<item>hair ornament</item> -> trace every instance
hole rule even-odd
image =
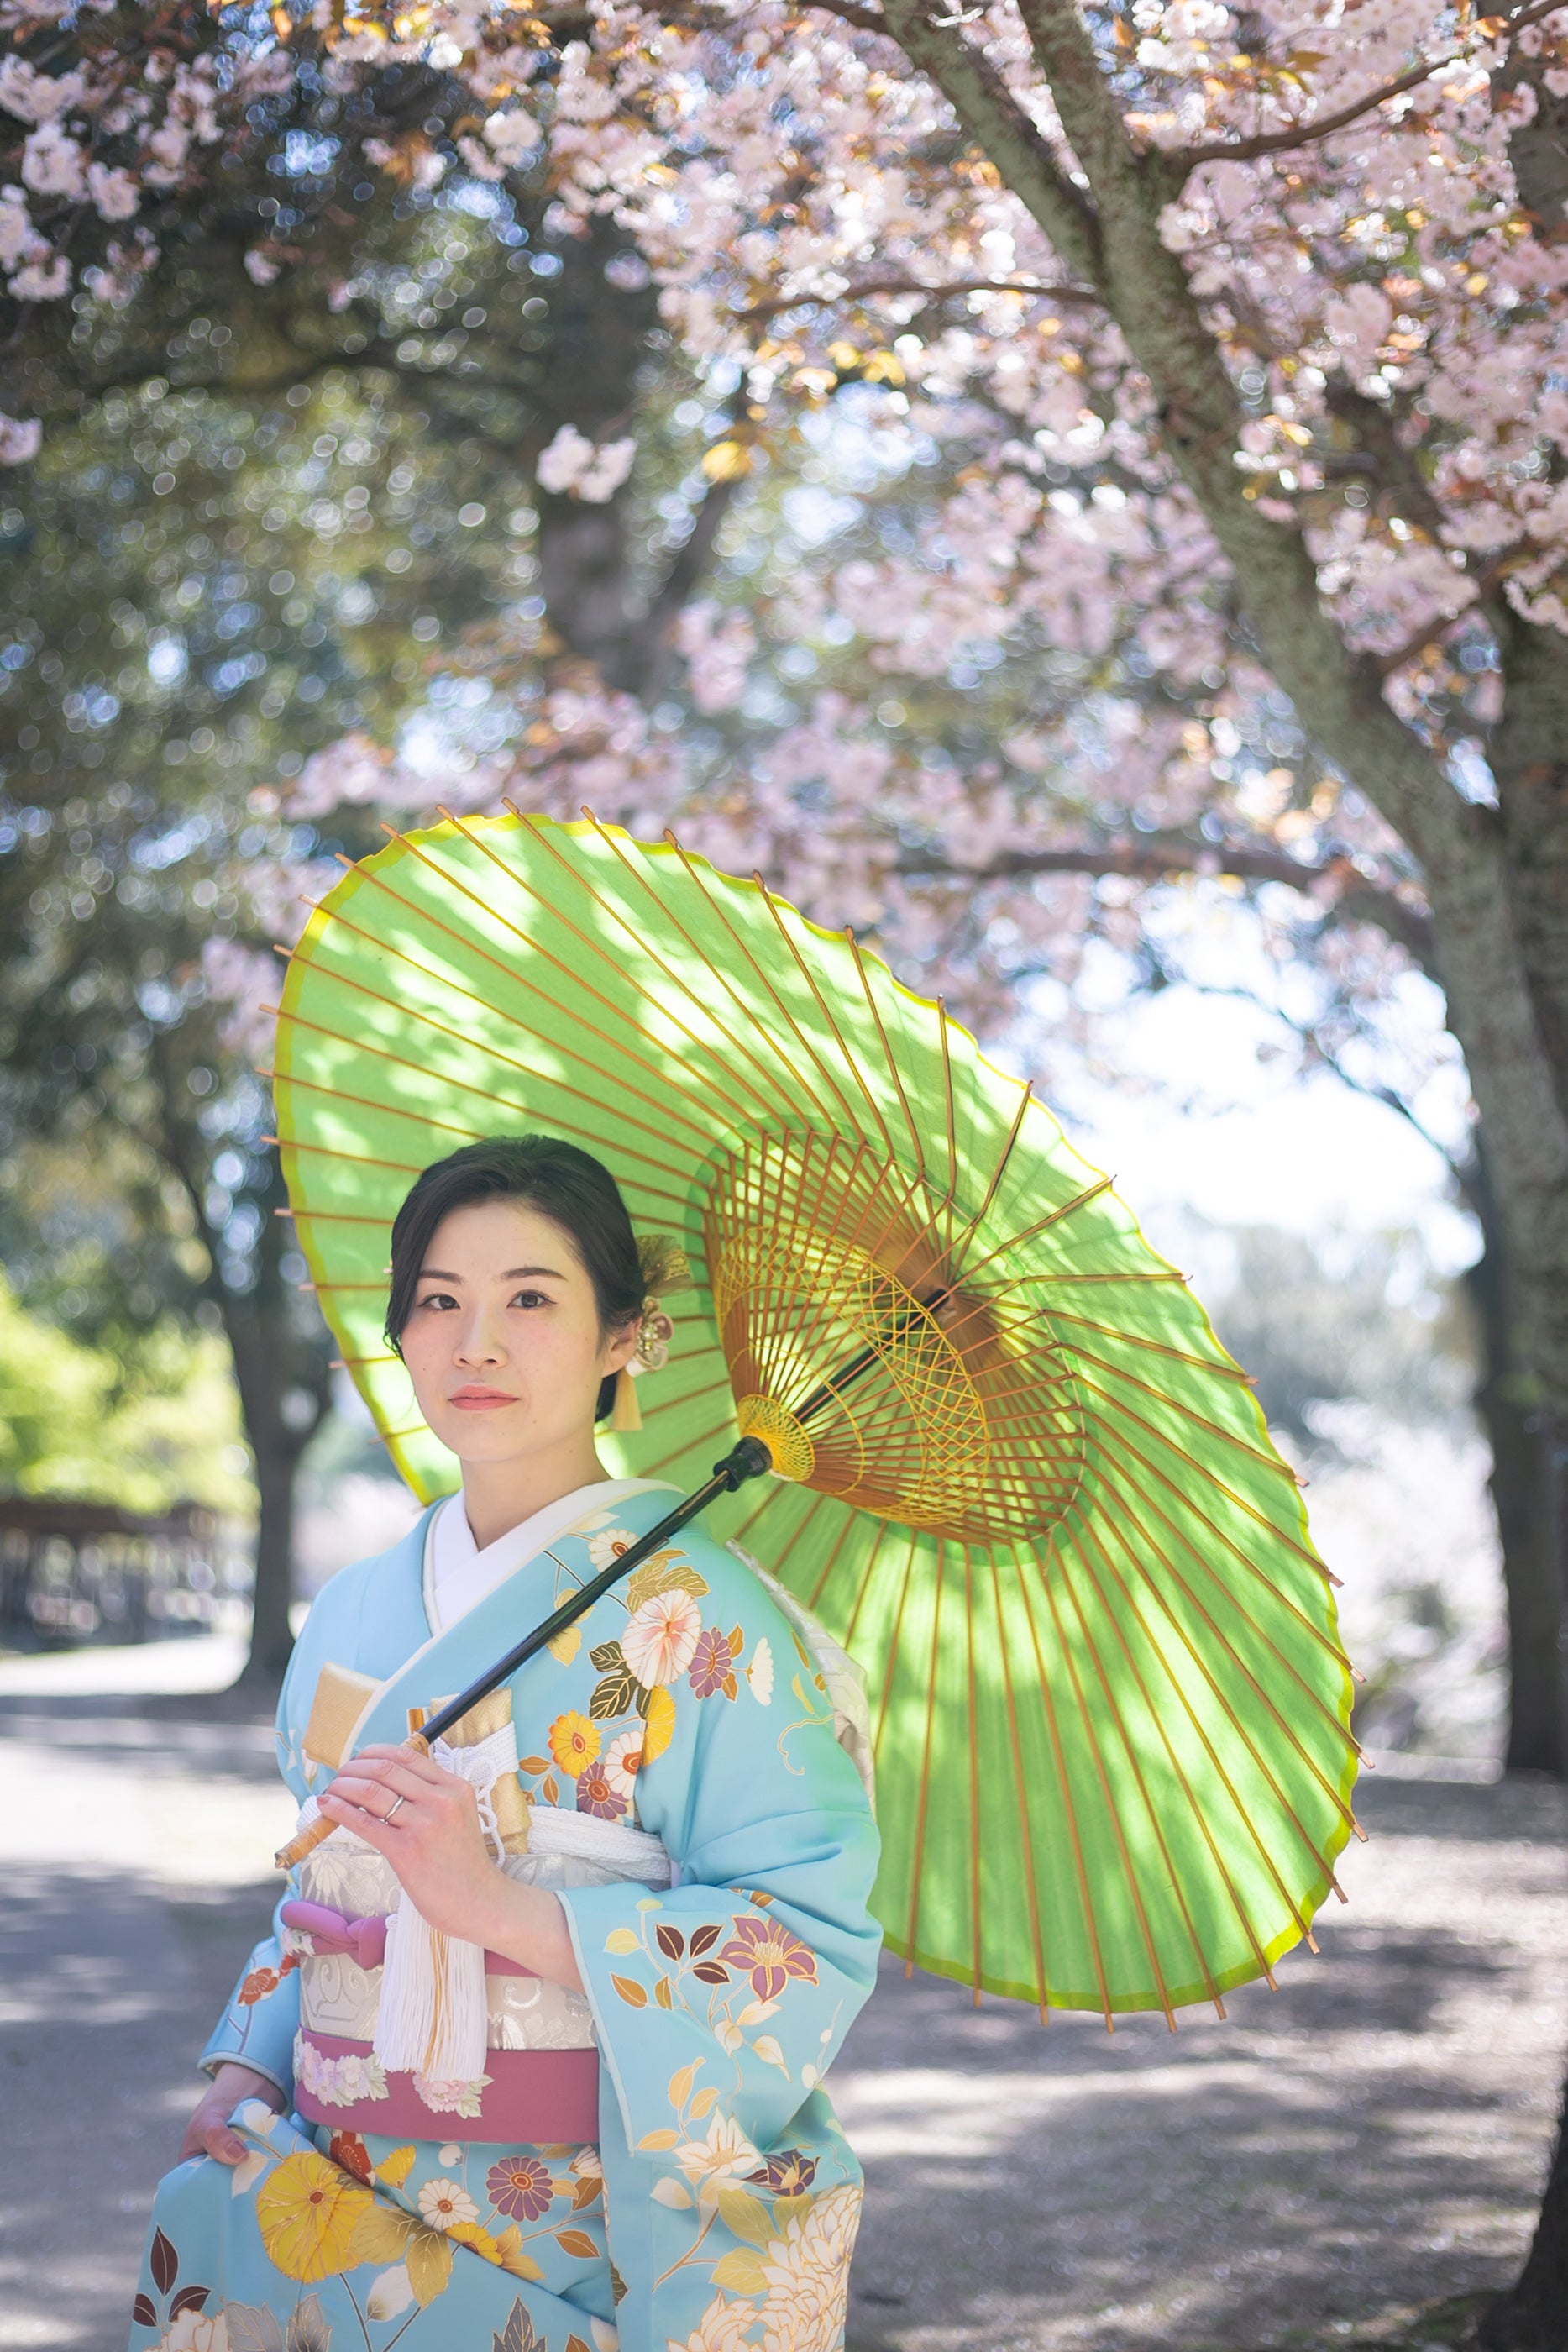
[[[662,1370],[668,1360],[675,1325],[661,1303],[662,1294],[689,1283],[690,1277],[686,1256],[674,1242],[663,1235],[644,1235],[638,1238],[637,1247],[646,1294],[633,1356],[617,1375],[614,1404],[608,1426],[613,1433],[630,1433],[642,1428],[643,1417],[633,1385],[636,1379],[645,1372]]]

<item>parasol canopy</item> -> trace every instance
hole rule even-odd
[[[1308,1932],[1354,1821],[1350,1675],[1292,1473],[1270,1444],[1256,1400],[1189,1290],[1025,1085],[995,1068],[940,1006],[907,992],[849,935],[824,933],[757,884],[727,877],[674,843],[517,814],[443,822],[353,866],[316,910],[287,967],[273,1076],[292,1213],[324,1312],[396,1463],[422,1499],[457,1486],[457,1464],[420,1421],[406,1372],[382,1337],[391,1221],[418,1171],[462,1145],[495,1132],[550,1131],[594,1151],[620,1182],[638,1232],[673,1236],[690,1263],[667,1366],[638,1381],[642,1430],[601,1441],[616,1472],[697,1486],[739,1431],[765,1436],[781,1471],[711,1510],[711,1531],[758,1556],[853,1654],[869,1677],[883,1853],[874,1902],[890,1946],[913,1964],[1038,2006],[1170,2012],[1260,1975]]]

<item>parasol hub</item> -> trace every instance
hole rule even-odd
[[[800,1420],[785,1406],[768,1396],[754,1393],[737,1402],[737,1417],[742,1435],[757,1439],[768,1448],[775,1475],[796,1483],[809,1483],[816,1464],[815,1447]]]

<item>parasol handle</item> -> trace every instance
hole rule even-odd
[[[342,1825],[319,1813],[309,1826],[298,1832],[294,1838],[275,1854],[275,1866],[287,1872],[293,1868]],[[423,1730],[410,1735],[402,1745],[407,1752],[421,1755],[428,1753],[429,1738]]]
[[[608,1591],[676,1535],[716,1499],[774,1466],[773,1453],[760,1436],[742,1437],[704,1486],[686,1497],[609,1566],[573,1594],[475,1682],[436,1711],[404,1745],[417,1752],[424,1752],[486,1696],[591,1608]],[[323,1816],[275,1854],[276,1867],[287,1871],[340,1826]]]

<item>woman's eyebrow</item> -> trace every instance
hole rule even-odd
[[[506,1281],[510,1281],[527,1277],[542,1276],[562,1280],[566,1278],[562,1271],[542,1265],[519,1266],[507,1270],[497,1278]],[[463,1277],[459,1275],[444,1270],[426,1267],[421,1270],[418,1280],[437,1280],[461,1284]]]

